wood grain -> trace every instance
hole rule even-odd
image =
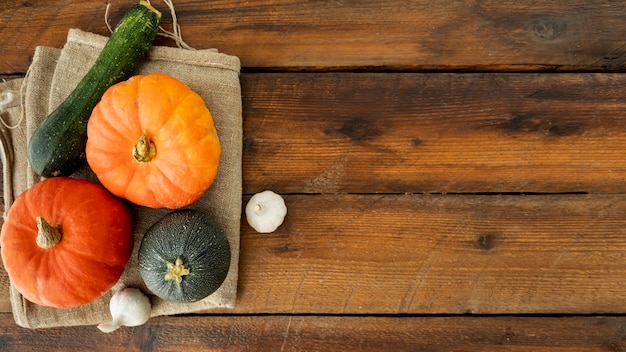
[[[257,234],[243,221],[241,243],[238,296],[235,310],[221,313],[316,314],[506,314],[535,313],[543,314],[616,313],[626,312],[626,195],[487,196],[415,195],[285,195],[289,211],[285,223],[273,234]],[[8,307],[8,295],[1,295],[2,308]]]
[[[477,314],[510,313],[618,313],[626,311],[626,197],[622,196],[420,196],[410,195],[314,196],[286,196],[289,211],[286,222],[276,233],[268,235],[257,234],[245,226],[242,235],[242,249],[240,263],[240,286],[236,312],[252,313],[391,314],[473,313]]]
[[[216,1],[174,0],[184,39],[195,48],[216,48],[241,59],[244,124],[244,202],[252,194],[269,188],[284,195],[289,211],[284,225],[273,234],[257,234],[242,220],[239,290],[236,309],[151,319],[148,324],[103,335],[94,326],[29,330],[16,326],[11,316],[6,273],[0,269],[0,351],[142,350],[155,351],[626,351],[626,153],[626,92],[626,36],[626,2],[575,0],[565,2],[497,0],[471,1],[386,0],[306,1],[294,0]],[[0,8],[0,79],[25,75],[36,45],[62,47],[70,27],[107,35],[104,1],[37,0],[4,2]],[[135,0],[110,2],[110,22],[114,24]],[[171,30],[172,17],[164,10],[164,26]],[[158,37],[156,44],[173,46],[172,40]],[[163,2],[152,0],[163,11]]]
[[[213,48],[240,57],[244,68],[310,70],[351,68],[417,70],[536,70],[550,71],[622,70],[626,61],[624,40],[626,4],[620,1],[595,2],[576,0],[565,2],[544,1],[523,2],[511,0],[469,1],[388,0],[383,7],[379,1],[304,1],[298,0],[210,1],[177,0],[175,4],[183,35],[189,44],[197,48]],[[35,2],[9,1],[0,8],[0,45],[3,49],[0,74],[26,72],[30,56],[37,45],[62,47],[68,28],[78,28],[104,35],[109,34],[104,22],[106,3],[102,1],[39,0]],[[134,1],[111,2],[110,21],[114,26],[123,13]],[[163,2],[154,1],[164,13],[164,27],[171,29],[171,19]],[[172,41],[158,39],[158,45],[173,45]]]
[[[432,193],[511,192],[528,193],[591,192],[622,193],[626,191],[626,121],[623,117],[626,110],[626,77],[619,74],[467,74],[369,73],[251,73],[242,75],[244,123],[244,192],[250,194],[269,188],[281,193]]]
[[[9,314],[0,314],[0,329],[4,332],[0,338],[0,349],[9,352],[84,351],[86,346],[95,351],[160,351],[164,352],[201,351],[390,351],[398,352],[411,351],[508,351],[571,351],[594,352],[621,351],[626,348],[624,328],[626,317],[572,317],[550,318],[525,317],[410,317],[262,316],[188,316],[175,318],[153,318],[145,325],[133,328],[124,327],[110,334],[102,334],[94,327],[54,328],[43,330],[27,330],[15,326]]]
[[[281,193],[570,193],[624,193],[626,189],[626,120],[622,119],[626,108],[625,77],[621,74],[429,74],[407,73],[244,73],[241,77],[244,120],[244,193],[251,194],[269,188]]]

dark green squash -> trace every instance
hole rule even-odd
[[[200,300],[208,296],[217,290],[225,279],[229,270],[231,258],[230,246],[228,240],[220,226],[211,216],[200,211],[187,209],[170,213],[149,228],[142,240],[138,254],[138,263],[141,276],[148,289],[161,298],[169,301],[180,302],[192,302]]]
[[[38,127],[29,141],[28,150],[28,158],[31,166],[36,173],[44,177],[70,175],[85,162],[85,149],[87,138],[87,123],[94,108],[106,90],[115,83],[125,80],[131,76],[151,46],[156,36],[162,14],[145,0],[141,0],[131,7],[120,21],[96,60],[94,64],[71,93]]]

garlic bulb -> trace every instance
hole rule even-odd
[[[287,212],[287,208],[283,199],[281,196],[271,191],[267,190],[256,194],[250,199],[245,208],[246,218],[250,226],[260,233],[270,233],[274,231],[282,224]]]
[[[136,288],[123,288],[114,294],[110,301],[110,310],[112,317],[112,321],[99,324],[97,328],[106,333],[112,332],[122,326],[136,326],[141,325],[147,322],[150,316],[151,310],[151,305],[148,297]]]

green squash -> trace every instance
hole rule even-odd
[[[228,240],[220,226],[212,217],[200,211],[187,209],[174,212],[167,215],[149,228],[143,238],[138,253],[138,263],[141,276],[147,288],[160,298],[175,302],[192,302],[200,300],[208,296],[217,290],[225,279],[229,270],[231,258],[231,252]]]

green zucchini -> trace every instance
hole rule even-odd
[[[100,100],[105,91],[114,84],[127,79],[131,76],[151,46],[157,34],[162,13],[152,7],[147,0],[141,0],[128,10],[118,24],[94,64],[71,93],[37,128],[29,141],[28,150],[28,158],[31,166],[36,173],[43,177],[64,176],[70,175],[85,163],[85,149],[87,138],[87,123],[93,109]]]

